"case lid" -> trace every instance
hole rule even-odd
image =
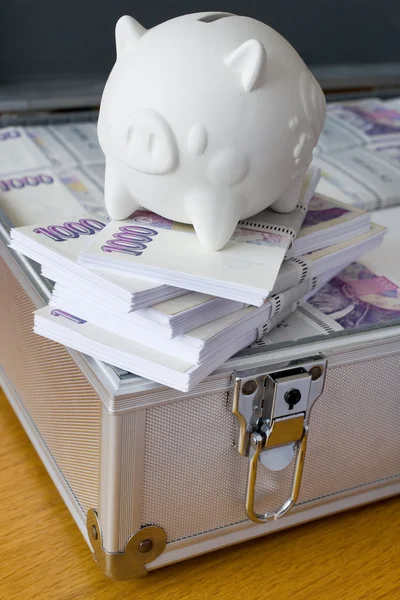
[[[0,21],[0,33],[3,44],[2,63],[0,78],[0,111],[58,108],[86,107],[98,104],[104,83],[115,59],[114,32],[116,21],[124,14],[131,14],[147,28],[179,15],[204,10],[204,4],[192,0],[186,1],[147,3],[118,0],[111,2],[104,0],[72,0],[62,3],[51,0],[38,0],[33,3],[23,0],[8,0]],[[398,12],[398,0],[386,0],[384,8],[379,8],[373,0],[332,0],[323,3],[319,0],[272,0],[250,4],[239,0],[232,0],[218,5],[218,10],[251,16],[272,26],[290,41],[314,72],[325,90],[352,90],[383,89],[387,91],[400,86],[400,20],[392,17]]]

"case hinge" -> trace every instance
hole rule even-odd
[[[249,457],[249,464],[245,508],[248,518],[257,523],[263,523],[271,519],[276,519],[287,513],[297,501],[300,489],[308,434],[308,426],[312,405],[323,392],[327,362],[324,357],[318,356],[294,363],[276,366],[273,371],[263,372],[252,370],[235,374],[235,385],[232,411],[237,418],[240,426],[238,448],[239,453]],[[288,499],[275,511],[262,514],[257,513],[254,507],[257,472],[259,461],[266,468],[276,471],[287,467],[295,458],[295,466],[291,489]]]

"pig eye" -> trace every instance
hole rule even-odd
[[[187,141],[187,145],[189,153],[194,155],[199,156],[205,152],[207,146],[208,138],[207,132],[206,128],[202,125],[197,124],[193,125],[189,131]]]

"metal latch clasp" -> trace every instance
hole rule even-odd
[[[313,404],[322,393],[325,379],[326,359],[320,356],[287,365],[278,365],[273,371],[261,373],[254,370],[235,374],[235,386],[232,410],[239,422],[240,428],[238,450],[241,454],[249,457],[249,464],[245,508],[248,518],[257,523],[264,523],[270,519],[277,519],[287,513],[296,502],[300,491],[307,442],[309,417]],[[276,510],[260,514],[255,511],[255,489],[259,461],[268,468],[270,461],[266,454],[273,450],[275,463],[278,457],[278,467],[276,463],[274,470],[279,470],[295,459],[294,473],[290,493],[287,500]],[[289,460],[285,462],[279,459],[279,454],[289,456]]]

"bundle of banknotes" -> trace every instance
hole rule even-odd
[[[400,204],[400,99],[384,101],[377,99],[365,99],[360,101],[328,104],[325,126],[315,153],[314,164],[321,169],[321,180],[318,188],[319,192],[361,208],[373,210]]]
[[[296,210],[284,216],[268,209],[240,223],[226,248],[214,254],[201,248],[190,226],[174,223],[146,210],[138,210],[125,222],[113,222],[106,215],[103,200],[104,165],[98,144],[95,123],[78,123],[46,127],[8,128],[0,131],[0,208],[10,227],[10,247],[40,264],[43,276],[52,282],[52,294],[48,305],[34,314],[34,329],[39,334],[112,365],[121,378],[133,373],[182,391],[190,390],[236,353],[265,347],[287,321],[300,306],[309,311],[314,299],[324,294],[325,286],[339,281],[343,270],[382,243],[385,227],[371,222],[370,214],[359,208],[316,192],[320,184],[320,171],[314,164],[307,174]],[[9,144],[7,158],[3,161],[2,149]]]
[[[302,340],[310,340],[318,337],[337,336],[356,331],[361,332],[391,324],[400,324],[400,286],[399,279],[386,269],[387,249],[384,244],[366,259],[354,262],[337,274],[311,297],[295,312],[282,319],[274,330],[242,351],[241,355],[249,355],[271,348],[275,345],[293,344]],[[397,239],[397,251],[400,251],[399,243]],[[400,215],[396,215],[400,225]]]

